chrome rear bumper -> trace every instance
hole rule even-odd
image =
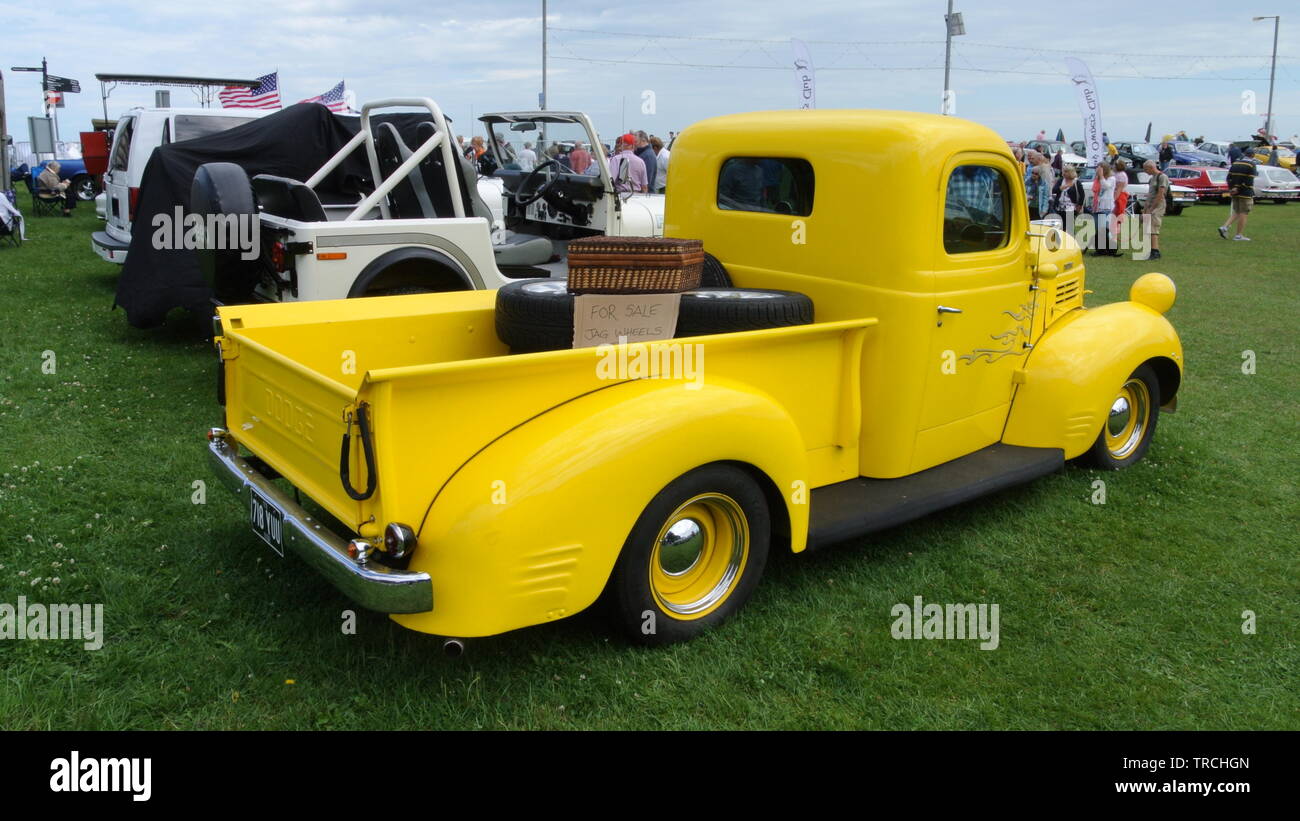
[[[208,447],[212,468],[234,494],[247,504],[249,489],[253,488],[283,514],[283,538],[285,547],[298,555],[342,592],[362,607],[384,613],[416,613],[430,611],[433,607],[432,584],[428,574],[395,569],[373,562],[360,563],[348,554],[349,539],[344,539],[319,523],[271,481],[238,454],[237,448],[220,429],[214,429]]]

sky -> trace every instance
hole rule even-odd
[[[231,0],[209,4],[82,0],[23,5],[3,0],[0,10],[5,29],[3,65],[9,133],[26,140],[26,117],[40,114],[39,75],[10,72],[9,66],[38,66],[46,56],[50,72],[82,82],[58,115],[61,138],[70,140],[104,114],[96,72],[168,74],[252,78],[278,69],[285,104],[324,92],[342,79],[361,102],[382,97],[430,96],[455,120],[454,131],[469,136],[484,111],[536,109],[542,74],[541,0],[484,0],[454,3],[403,2],[399,0],[286,0],[274,3]],[[852,0],[661,2],[553,0],[547,4],[549,108],[587,111],[604,139],[633,128],[664,136],[703,118],[733,112],[793,108],[797,99],[790,38],[806,41],[816,70],[817,107],[939,111],[943,84],[944,0]],[[1208,139],[1241,140],[1264,123],[1274,22],[1252,22],[1252,16],[1281,14],[1273,131],[1285,138],[1300,130],[1300,5],[1293,0],[1181,0],[1175,3],[1114,2],[1011,4],[990,0],[955,0],[968,33],[953,40],[952,79],[957,115],[989,126],[1010,140],[1032,139],[1040,129],[1079,139],[1081,116],[1061,58],[1075,55],[1096,74],[1104,127],[1113,140],[1140,139],[1151,121],[1155,138],[1181,129]],[[152,105],[154,87],[117,86],[107,101],[113,119],[132,105]],[[174,88],[172,106],[198,105],[190,89]]]

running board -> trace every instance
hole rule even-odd
[[[930,513],[1035,479],[1058,470],[1065,464],[1062,449],[1013,446],[998,443],[951,461],[908,476],[892,479],[857,478],[812,490],[808,544],[811,549],[855,538],[911,521]]]

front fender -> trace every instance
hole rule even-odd
[[[433,581],[433,609],[425,613],[392,616],[402,626],[429,633],[463,637],[490,635],[571,615],[591,605],[602,591],[629,532],[650,499],[675,478],[701,465],[719,461],[742,462],[769,479],[769,497],[784,500],[795,550],[802,550],[807,533],[808,504],[794,504],[790,488],[807,479],[808,461],[800,431],[783,407],[766,395],[738,383],[712,379],[695,391],[678,382],[635,380],[600,389],[559,406],[504,434],[468,461],[435,496],[409,569],[428,573]]]
[[[1051,327],[1031,352],[1018,385],[1003,437],[1004,443],[1030,447],[1063,448],[1067,459],[1082,455],[1095,442],[1118,389],[1132,372],[1145,362],[1152,361],[1161,379],[1162,402],[1170,402],[1180,382],[1184,365],[1182,346],[1175,330],[1162,314],[1137,302],[1119,302],[1088,310],[1080,310]]]

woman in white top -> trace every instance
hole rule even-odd
[[[1097,167],[1099,183],[1093,210],[1097,214],[1096,227],[1096,235],[1097,243],[1094,255],[1116,255],[1116,251],[1112,248],[1111,235],[1111,215],[1114,209],[1116,183],[1110,166],[1101,162]]]

